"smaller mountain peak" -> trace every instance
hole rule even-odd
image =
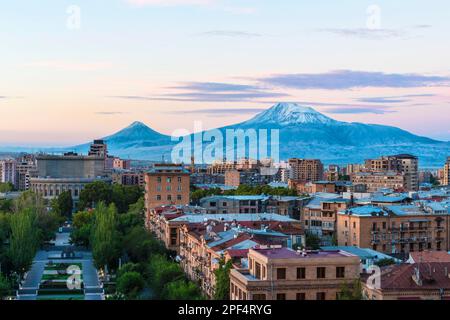
[[[135,121],[129,125],[128,128],[143,127],[147,127],[143,122],[137,121]]]

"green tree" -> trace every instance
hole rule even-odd
[[[232,265],[232,261],[230,260],[226,262],[223,256],[219,262],[219,269],[215,270],[216,284],[216,289],[214,299],[217,300],[229,300],[230,288],[230,280],[229,276]]]
[[[71,243],[78,246],[89,247],[90,243],[91,232],[94,219],[94,211],[81,211],[74,214],[72,223],[73,225],[73,230],[71,234],[70,239]]]
[[[52,209],[60,215],[69,218],[72,218],[73,202],[72,196],[70,191],[64,191],[56,198],[52,201]]]
[[[159,241],[155,239],[152,235],[141,226],[136,226],[123,236],[123,249],[128,255],[133,262],[141,262],[146,261],[150,258],[152,254],[165,254],[165,248],[161,245]]]
[[[80,193],[78,205],[78,210],[83,210],[87,208],[92,208],[96,206],[99,202],[103,202],[110,205],[112,196],[112,187],[108,184],[102,181],[96,181],[86,185],[84,189]]]
[[[377,265],[378,267],[382,267],[391,265],[395,264],[395,260],[392,258],[384,258],[379,260],[374,264]]]
[[[10,280],[9,282],[8,279],[0,273],[0,300],[1,300],[7,296],[10,292],[11,288]]]
[[[10,192],[14,190],[14,185],[12,183],[8,182],[6,183],[0,183],[0,193],[5,193]]]
[[[344,283],[341,287],[341,289],[338,295],[338,300],[361,300],[363,299],[361,283],[359,279],[356,279],[351,285]]]
[[[122,294],[128,299],[136,299],[141,291],[143,290],[145,283],[144,279],[140,273],[132,271],[130,272],[126,272],[121,274],[117,279],[117,291]]]
[[[150,285],[155,291],[156,295],[161,296],[163,291],[163,288],[169,283],[177,280],[184,279],[185,276],[184,273],[178,264],[168,261],[166,257],[162,255],[153,255],[150,260],[149,267]]]
[[[120,253],[119,247],[120,243],[119,234],[117,230],[117,210],[113,203],[108,207],[102,202],[100,202],[94,212],[94,223],[92,230],[91,244],[94,261],[97,268],[101,268],[105,266],[113,267],[116,266]]]
[[[307,233],[306,236],[305,243],[306,241],[306,246],[307,248],[312,250],[316,250],[320,249],[320,245],[321,241],[319,237],[316,235],[311,233]]]
[[[11,231],[9,255],[10,259],[15,271],[20,275],[23,275],[29,268],[37,250],[37,240],[38,236],[36,230],[36,215],[32,209],[25,209],[22,211],[11,216]]]
[[[169,300],[199,300],[202,298],[201,293],[197,285],[196,286],[193,282],[180,279],[172,282],[168,283],[165,287],[162,294],[162,299]]]

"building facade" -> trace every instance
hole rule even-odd
[[[359,277],[360,262],[357,256],[341,251],[333,251],[299,252],[286,248],[262,248],[249,249],[248,258],[248,269],[233,269],[230,273],[230,300],[336,300],[343,284],[352,285]]]
[[[317,159],[303,159],[293,158],[288,160],[288,163],[291,169],[291,174],[290,178],[294,180],[307,181],[318,181],[323,179],[324,168],[322,162]]]

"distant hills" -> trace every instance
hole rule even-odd
[[[223,132],[227,129],[279,129],[280,135],[280,159],[287,159],[291,157],[310,158],[319,158],[325,163],[332,163],[341,164],[362,162],[366,159],[386,155],[406,153],[417,155],[420,159],[420,167],[442,167],[447,156],[450,156],[450,143],[419,136],[395,127],[382,125],[344,122],[335,120],[320,113],[312,108],[292,103],[278,103],[247,121],[218,129]],[[171,141],[171,137],[157,132],[140,122],[134,122],[129,126],[112,135],[102,138],[107,141],[110,153],[121,157],[139,160],[150,160],[159,161],[164,154],[165,159],[170,159],[171,151],[175,143]],[[89,143],[72,147],[66,149],[86,153],[89,147]]]

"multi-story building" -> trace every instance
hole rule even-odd
[[[306,181],[318,181],[323,179],[323,174],[324,170],[323,165],[321,161],[317,159],[303,159],[293,158],[288,161],[291,171],[291,179],[295,180]]]
[[[373,206],[364,206],[351,208],[337,213],[337,236],[338,244],[342,246],[355,246],[363,248],[369,248],[390,254],[404,254],[415,251],[432,250],[440,251],[442,250],[449,251],[449,213],[446,208],[438,208],[434,205],[429,206],[425,205],[413,204],[415,205],[397,205],[381,207]]]
[[[363,277],[362,286],[363,297],[368,300],[450,300],[450,263],[448,259],[443,261],[426,261],[410,264],[406,264],[394,265],[386,268],[382,271],[378,285],[368,279],[368,275]]]
[[[0,160],[0,182],[5,183],[10,183],[16,187],[17,187],[16,173],[17,167],[17,161],[13,159],[8,159],[4,160]]]
[[[407,187],[406,179],[404,174],[393,171],[387,172],[362,172],[356,173],[352,175],[352,183],[355,185],[365,185],[367,192],[375,192],[381,189],[387,188],[388,189],[392,189],[396,191],[404,191]]]
[[[56,155],[40,155],[36,157],[36,170],[32,172],[30,179],[30,189],[48,199],[54,198],[64,191],[70,191],[75,202],[78,201],[81,190],[88,184],[97,181],[102,181],[110,183],[111,179],[106,175],[104,167],[104,158],[97,156],[81,156],[74,153],[68,153],[62,156]]]
[[[28,190],[30,187],[30,178],[31,174],[35,169],[36,171],[36,166],[34,162],[29,162],[23,161],[17,163],[16,178],[17,186],[18,190],[23,191]]]
[[[326,172],[326,180],[331,181],[338,181],[340,176],[340,167],[337,165],[329,165],[328,169]]]
[[[147,211],[155,207],[166,205],[188,205],[190,201],[190,173],[182,165],[176,164],[155,164],[151,170],[145,174],[145,199]]]
[[[131,169],[131,162],[130,160],[126,160],[115,157],[113,161],[113,169],[127,170]]]
[[[145,187],[145,172],[126,170],[114,170],[111,174],[112,182],[115,184],[126,185],[130,186],[133,185],[137,185],[143,188]]]
[[[351,286],[359,279],[360,262],[359,257],[343,251],[319,251],[309,252],[296,251],[286,248],[266,248],[262,247],[250,249],[248,255],[248,269],[232,269],[230,273],[230,300],[336,300],[344,284]]]
[[[235,170],[237,165],[237,163],[233,161],[214,161],[212,164],[207,167],[207,173],[210,174],[225,174],[225,172],[231,170]]]
[[[450,185],[450,157],[448,157],[445,166],[444,164],[443,175],[443,185],[446,186]]]
[[[214,297],[215,287],[215,277],[214,272],[219,266],[219,262],[225,251],[232,250],[249,251],[247,250],[259,244],[266,244],[283,246],[304,245],[304,236],[299,222],[294,220],[285,222],[273,221],[268,222],[259,220],[255,221],[244,221],[224,222],[216,220],[212,220],[204,223],[194,224],[186,224],[180,230],[180,249],[179,260],[182,267],[190,279],[199,283],[204,293],[210,297]]]
[[[337,212],[344,210],[348,207],[349,200],[336,196],[334,197],[313,197],[308,204],[304,206],[301,218],[302,224],[307,232],[320,236],[325,241],[331,242],[331,237],[335,235],[336,233]]]
[[[90,148],[88,154],[90,156],[94,156],[106,158],[108,156],[108,152],[107,145],[105,141],[101,139],[97,139],[93,141],[93,142],[90,146]]]
[[[384,156],[378,159],[370,159],[366,160],[365,168],[371,172],[379,173],[390,172],[396,172],[400,174],[404,175],[404,186],[405,190],[410,191],[417,191],[419,188],[418,161],[418,158],[415,156],[407,154],[399,154],[401,155],[388,156]]]
[[[270,197],[269,196],[261,195],[251,196],[243,195],[241,196],[213,196],[200,199],[200,206],[206,209],[209,214],[217,214],[240,213],[261,213],[267,211],[267,203]]]

